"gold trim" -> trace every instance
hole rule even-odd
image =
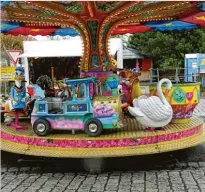
[[[202,133],[197,134],[193,136],[175,141],[170,141],[147,145],[142,145],[134,147],[124,147],[102,148],[78,148],[76,151],[76,148],[61,148],[45,147],[31,146],[23,144],[18,144],[2,139],[1,142],[1,149],[4,151],[21,154],[38,156],[59,157],[85,158],[98,157],[108,157],[127,156],[131,156],[151,154],[159,153],[177,150],[192,147],[200,144],[205,143],[205,129],[203,129]]]
[[[190,122],[190,118],[186,119],[173,119],[172,118],[171,123],[176,124],[185,124]]]

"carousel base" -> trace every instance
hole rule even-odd
[[[37,156],[58,157],[81,158],[108,157],[131,156],[160,153],[177,150],[195,146],[205,142],[205,131],[203,119],[199,118],[192,118],[188,123],[182,124],[173,124],[167,125],[163,131],[147,132],[144,131],[144,127],[138,124],[135,119],[127,118],[123,120],[124,127],[118,130],[106,130],[101,136],[93,138],[88,136],[83,132],[79,131],[74,134],[69,131],[60,131],[52,133],[46,137],[37,137],[33,131],[29,122],[21,122],[22,125],[29,127],[29,130],[17,130],[4,124],[1,127],[1,150],[14,153]]]

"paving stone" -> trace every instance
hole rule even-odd
[[[14,190],[11,192],[22,192],[26,190],[28,188],[26,187],[19,187]]]
[[[31,168],[29,167],[22,167],[18,170],[22,172],[27,172],[31,170]]]
[[[142,184],[146,182],[143,180],[135,180],[131,183],[134,184]]]
[[[201,184],[205,184],[205,177],[201,179],[199,179],[198,178],[197,183]]]
[[[188,166],[189,165],[185,162],[180,162],[176,165],[180,167],[180,168],[184,168]]]
[[[8,172],[15,172],[19,171],[19,168],[17,167],[10,167],[8,170]]]
[[[103,191],[106,192],[117,192],[115,191]]]
[[[58,172],[52,171],[48,173],[43,173],[43,171],[31,171],[34,169],[31,167],[22,166],[21,168],[15,167],[4,166],[3,169],[4,174],[2,174],[1,181],[1,187],[3,192],[23,192],[24,190],[27,192],[32,192],[36,191],[40,192],[75,192],[102,192],[110,192],[115,191],[124,192],[128,191],[137,192],[156,192],[154,191],[163,192],[192,192],[205,191],[205,163],[201,159],[200,162],[187,161],[186,169],[180,167],[176,170],[166,168],[163,170],[140,171],[122,172],[112,172],[96,174],[89,174],[84,172],[74,173],[61,173],[58,169]]]
[[[158,189],[157,185],[155,186],[150,186],[148,185],[147,187],[147,184],[145,188],[148,189],[154,189],[152,190],[157,189]]]
[[[32,167],[32,172],[37,172],[40,171],[38,172],[42,171],[42,168],[40,167]]]
[[[199,187],[195,185],[186,185],[186,188],[189,189],[198,189]]]
[[[144,191],[144,188],[132,187],[131,190],[133,192],[140,192]]]
[[[201,190],[197,189],[188,189],[188,192],[201,192]]]
[[[90,189],[78,189],[77,192],[90,192]],[[58,192],[57,190],[56,192]],[[53,192],[53,191],[52,190],[52,192]]]
[[[151,189],[149,188],[144,191],[146,192],[158,192],[158,189]]]
[[[199,166],[204,167],[205,167],[205,162],[198,162]]]
[[[7,168],[5,167],[1,167],[1,174],[5,173],[6,171],[7,173]]]
[[[130,190],[122,189],[118,189],[117,192],[130,192]]]
[[[205,189],[205,184],[199,184],[199,186],[200,188]]]
[[[185,190],[185,187],[183,186],[172,186],[172,189],[175,190],[181,191]]]
[[[196,168],[200,167],[198,166],[200,165],[196,162],[188,162],[188,166]]]

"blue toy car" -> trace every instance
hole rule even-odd
[[[33,128],[34,132],[39,136],[44,136],[48,134],[52,129],[63,130],[72,130],[73,132],[76,130],[83,130],[90,136],[99,136],[103,129],[116,129],[120,128],[119,115],[111,105],[102,102],[95,105],[93,105],[93,100],[97,95],[99,98],[99,87],[97,79],[94,77],[87,77],[87,78],[68,80],[64,80],[64,84],[67,86],[62,97],[51,97],[45,98],[41,100],[37,99],[35,103],[34,109],[31,116],[31,121]]]

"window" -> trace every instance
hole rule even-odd
[[[39,104],[39,106],[38,111],[41,112],[45,112],[45,104]]]
[[[48,105],[48,114],[61,114],[63,113],[62,104],[62,98],[53,97],[49,97],[47,98],[46,98]]]
[[[98,94],[99,86],[98,88],[98,83],[90,83],[89,86],[89,95],[91,99],[95,96],[98,96],[99,92]]]
[[[85,84],[79,84],[75,86],[75,94],[77,99],[84,99],[85,97]]]

